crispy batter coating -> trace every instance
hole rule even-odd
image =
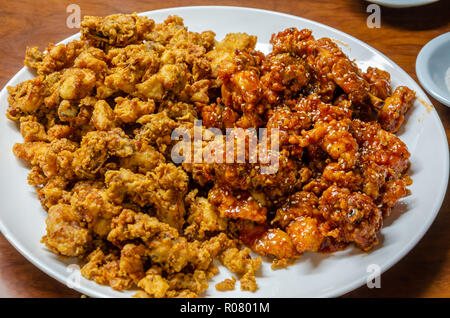
[[[208,194],[209,201],[213,204],[216,205],[221,217],[224,218],[251,220],[258,223],[264,223],[267,218],[267,208],[255,199],[250,193],[243,191],[232,191],[220,186],[215,186]]]
[[[386,130],[394,133],[399,130],[401,125],[404,120],[404,116],[406,113],[412,106],[415,99],[415,92],[408,88],[409,87],[401,86],[396,89],[392,95],[385,99],[384,105],[380,111],[379,114],[378,120],[382,128]]]
[[[87,229],[83,227],[81,216],[70,205],[64,204],[58,204],[51,207],[48,212],[48,216],[46,220],[47,228],[47,234],[42,239],[48,248],[58,254],[61,254],[67,256],[79,256],[86,252],[87,249],[92,240],[91,234]]]
[[[189,214],[186,221],[190,225],[185,228],[184,233],[187,237],[190,237],[203,240],[208,234],[212,233],[216,233],[225,231],[227,227],[227,220],[219,215],[219,213],[214,205],[209,202],[207,198],[201,197],[197,197],[194,201],[189,208]]]
[[[106,45],[112,46],[123,47],[132,44],[138,43],[148,38],[146,35],[151,32],[154,26],[154,21],[147,18],[138,16],[135,14],[130,15],[116,14],[104,18],[100,17],[85,16],[81,24],[81,32],[84,39],[91,41],[94,46],[103,47]]]
[[[271,258],[273,269],[285,267],[306,252],[334,252],[353,244],[366,252],[378,244],[377,233],[396,202],[409,193],[408,186],[412,181],[407,175],[410,155],[406,146],[396,135],[415,99],[415,92],[404,86],[391,88],[390,73],[371,66],[364,72],[329,38],[316,39],[310,30],[289,28],[271,36],[272,52],[266,55],[256,50],[256,36],[234,32],[217,42],[213,31],[190,32],[179,16],[169,16],[162,24],[135,14],[117,14],[106,17],[85,17],[81,25],[82,39],[59,45],[50,44],[43,53],[36,47],[27,47],[24,64],[38,72],[35,78],[9,88],[7,117],[18,124],[24,141],[13,146],[14,155],[30,164],[28,182],[35,187],[42,206],[48,212],[46,233],[41,240],[49,250],[59,255],[79,258],[83,264],[81,272],[85,277],[118,290],[137,289],[136,297],[199,297],[209,287],[208,280],[219,272],[213,260],[218,260],[238,277],[242,290],[257,291],[256,275],[261,264],[261,257],[251,258],[251,252]],[[183,129],[187,137],[194,138],[196,120],[202,120],[202,140],[191,143],[171,139],[174,129]],[[179,163],[171,156],[179,145],[187,146],[180,155],[204,160]],[[235,289],[236,277],[216,284],[217,291]],[[234,128],[231,138],[216,134]],[[266,128],[268,135],[260,137],[258,128]],[[256,147],[251,150],[247,147],[252,139]],[[231,140],[232,147],[221,148]]]
[[[215,286],[216,290],[221,291],[225,291],[234,290],[235,288],[236,279],[233,277],[230,279],[226,279],[221,282],[217,283]]]
[[[171,225],[180,230],[184,222],[185,208],[183,199],[187,189],[187,174],[181,169],[176,167],[172,164],[161,163],[151,172],[149,172],[144,175],[122,168],[119,170],[110,170],[105,173],[105,182],[109,195],[117,204],[121,204],[125,199],[142,207],[149,206],[153,206],[159,219]]]
[[[260,265],[261,261],[260,257],[253,259],[249,255],[251,250],[247,248],[240,250],[234,247],[225,250],[220,256],[220,258],[224,265],[232,272],[239,275],[242,275],[240,279],[241,286],[241,290],[245,290],[254,291],[258,288],[255,279],[255,275]]]
[[[302,253],[306,251],[310,251],[314,252],[318,251],[325,237],[320,233],[316,219],[309,217],[299,217],[289,224],[287,228],[287,232],[295,248],[298,253]]]

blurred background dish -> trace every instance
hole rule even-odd
[[[416,73],[421,84],[427,92],[440,102],[450,107],[450,31],[433,39],[424,46],[419,53],[416,62]]]
[[[440,0],[368,0],[366,1],[370,2],[384,6],[388,7],[397,8],[403,8],[419,6],[425,5],[437,2]]]

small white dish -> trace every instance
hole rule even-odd
[[[435,38],[426,44],[420,51],[416,60],[416,73],[421,84],[427,92],[440,102],[450,107],[450,31]]]
[[[440,1],[438,0],[367,0],[367,1],[387,7],[396,8],[405,8],[419,6],[426,5]]]

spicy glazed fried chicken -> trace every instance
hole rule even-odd
[[[79,258],[83,277],[119,290],[134,289],[137,297],[198,297],[209,287],[208,280],[218,273],[215,259],[237,276],[242,290],[255,291],[258,287],[256,277],[262,261],[260,255],[272,258],[274,269],[287,266],[307,252],[335,252],[352,244],[366,252],[378,243],[377,234],[397,201],[406,195],[411,181],[407,175],[410,155],[406,146],[396,135],[415,99],[415,93],[405,86],[391,88],[389,73],[371,66],[364,72],[330,38],[315,39],[310,30],[290,28],[271,36],[272,52],[266,55],[256,50],[256,36],[234,32],[217,42],[212,31],[190,32],[178,16],[169,16],[162,24],[135,14],[117,14],[106,17],[85,17],[81,24],[81,39],[58,45],[51,44],[42,53],[37,47],[27,48],[24,64],[39,74],[34,78],[9,88],[7,117],[18,124],[24,141],[13,146],[14,155],[30,164],[28,182],[35,187],[42,206],[47,212],[46,233],[41,240],[48,249],[59,255]],[[235,289],[236,277],[215,285],[217,290]]]

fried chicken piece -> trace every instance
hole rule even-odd
[[[119,264],[120,271],[125,272],[127,276],[131,277],[131,278],[136,285],[138,285],[141,279],[145,277],[146,275],[144,271],[144,262],[147,260],[145,254],[146,250],[144,245],[127,244],[122,248],[121,252]]]
[[[130,170],[123,168],[119,170],[110,170],[105,173],[105,182],[108,192],[109,197],[117,204],[121,204],[125,199],[142,206],[150,205],[152,202],[153,193],[156,187],[155,180],[151,178],[151,174],[146,175],[142,175],[138,173],[134,173]]]
[[[388,168],[393,176],[397,176],[406,171],[409,166],[409,159],[410,155],[404,142],[403,142],[395,135],[380,128],[379,124],[373,122],[367,123],[357,120],[353,120],[351,124],[351,133],[362,149],[362,160],[367,163],[373,162],[381,166]]]
[[[369,85],[366,80],[362,77],[361,72],[358,68],[355,63],[351,61],[346,57],[341,57],[333,64],[331,73],[334,81],[348,96],[348,99],[352,102],[356,104],[365,104],[369,96]]]
[[[50,43],[45,52],[45,54],[39,51],[38,47],[27,47],[24,65],[37,70],[37,73],[41,75],[47,75],[73,66],[75,60],[82,52],[88,48],[85,42],[81,40],[77,40],[64,44],[55,45]]]
[[[152,32],[155,24],[154,21],[145,17],[138,16],[134,13],[132,14],[116,14],[104,17],[85,16],[81,24],[81,29],[82,39],[88,40],[93,46],[103,48],[111,46],[122,47],[132,44],[141,43],[148,38],[147,34]]]
[[[338,162],[332,162],[327,165],[324,169],[322,175],[322,180],[329,185],[335,184],[341,187],[345,187],[354,191],[358,191],[363,183],[363,177],[357,169],[351,169],[344,167]]]
[[[222,82],[222,97],[224,104],[237,110],[244,111],[242,107],[243,104],[249,104],[253,106],[262,98],[262,89],[259,78],[259,73],[257,70],[261,65],[264,60],[264,55],[257,51],[237,51],[234,59],[225,63],[222,63],[218,71],[218,77]]]
[[[201,244],[201,248],[207,251],[208,251],[209,255],[214,258],[218,257],[224,250],[238,246],[237,240],[229,237],[226,233],[222,232],[212,237],[208,240],[202,242]],[[210,265],[209,270],[212,270],[212,267]]]
[[[252,249],[256,252],[261,255],[270,255],[274,256],[278,260],[289,260],[294,258],[298,256],[293,243],[291,239],[287,233],[279,229],[273,228],[274,229],[269,229],[260,237],[253,243]]]
[[[383,129],[393,133],[397,132],[400,128],[404,120],[404,116],[414,103],[415,99],[415,92],[405,86],[400,86],[396,88],[393,94],[386,99],[382,108],[379,112],[378,117],[378,121]]]
[[[311,30],[305,29],[299,30],[295,28],[287,28],[287,29],[272,35],[270,42],[273,48],[272,54],[279,54],[288,53],[303,58],[304,54],[309,54],[309,41],[314,40]]]
[[[185,208],[183,199],[187,192],[188,176],[181,167],[177,167],[171,163],[167,164],[161,164],[154,169],[151,173],[153,178],[156,182],[157,187],[154,193],[152,200],[156,208],[156,213],[159,219],[167,223],[180,230],[184,223]]]
[[[20,118],[20,131],[22,135],[25,142],[48,141],[49,138],[45,130],[45,126],[39,122],[35,116],[29,115],[31,116],[24,116]]]
[[[29,183],[35,186],[37,191],[38,197],[44,209],[48,209],[53,206],[59,203],[68,203],[70,199],[71,194],[68,188],[69,181],[64,178],[65,177],[57,176],[51,177],[47,179],[45,177],[38,181],[36,179],[33,175],[33,169],[29,175]]]
[[[73,178],[72,163],[75,150],[78,146],[78,144],[67,139],[63,138],[64,139],[58,139],[51,142],[34,142],[16,143],[13,148],[13,152],[17,157],[25,160],[34,166],[38,166],[47,179],[48,178],[56,176],[60,176],[70,180]]]
[[[327,38],[323,38],[310,42],[312,53],[307,58],[308,63],[314,71],[315,75],[316,87],[313,88],[313,92],[318,94],[324,102],[331,102],[337,85],[348,95],[349,100],[356,104],[365,105],[369,96],[369,85],[362,76],[361,72],[355,63],[351,61],[331,39]]]
[[[219,103],[215,104],[207,104],[209,105],[202,104],[198,104],[197,108],[201,118],[202,118],[203,124],[206,128],[218,128],[222,130],[229,128],[234,128],[235,124],[239,118],[239,114],[229,107],[223,105]]]
[[[289,28],[273,36],[271,40],[273,47],[273,54],[288,53],[306,61],[307,68],[311,70],[311,77],[305,90],[310,94],[317,94],[323,102],[330,103],[333,99],[337,87],[340,87],[348,96],[349,100],[357,104],[366,104],[369,99],[369,85],[363,77],[362,73],[353,61],[352,62],[332,40],[328,38],[314,39],[310,30],[298,30],[294,28]]]
[[[105,100],[98,100],[95,105],[92,114],[91,121],[94,127],[99,131],[107,131],[112,130],[116,126],[114,113],[112,109],[109,105]]]
[[[306,180],[306,171],[301,168],[301,164],[296,160],[289,158],[289,152],[285,150],[278,151],[276,146],[272,147],[269,140],[263,138],[259,142],[255,131],[247,131],[238,128],[231,131],[226,136],[208,137],[208,132],[214,136],[209,130],[203,131],[205,141],[200,142],[196,145],[188,144],[191,148],[190,161],[184,156],[183,168],[192,175],[195,181],[202,185],[212,181],[233,190],[262,191],[271,198],[280,197],[292,190],[297,188]],[[199,163],[195,158],[203,158],[203,162]]]
[[[101,168],[108,158],[108,147],[107,143],[104,138],[108,135],[106,133],[102,134],[95,132],[90,132],[85,135],[79,148],[76,150],[72,164],[76,174],[81,178],[89,178],[93,179],[98,171],[99,172]]]
[[[363,75],[364,79],[369,83],[370,87],[370,92],[375,96],[381,99],[385,99],[391,95],[390,74],[387,72],[374,67],[369,67]]]
[[[42,62],[44,55],[39,49],[37,46],[33,47],[28,47],[27,45],[26,52],[26,53],[24,61],[24,65],[33,69],[38,69],[38,68]]]
[[[308,251],[317,252],[320,248],[324,239],[324,237],[321,233],[319,229],[317,220],[314,218],[305,216],[301,216],[289,224],[287,228],[287,233],[295,248],[298,253],[302,253]]]
[[[219,216],[219,212],[217,211],[216,207],[211,204],[206,198],[202,197],[196,197],[190,206],[189,209],[188,217],[186,221],[189,225],[185,228],[184,233],[187,237],[189,237],[201,240],[205,238],[208,233],[213,233],[225,231],[227,227],[227,221]]]
[[[369,196],[374,200],[378,198],[380,194],[381,188],[385,183],[389,175],[389,168],[378,164],[374,162],[364,162],[363,165],[362,178],[363,176],[362,187],[363,192]]]
[[[319,209],[323,218],[325,219],[325,223],[319,225],[320,232],[325,236],[330,236],[338,241],[349,242],[354,242],[357,246],[366,251],[370,250],[374,246],[378,243],[377,234],[382,226],[383,220],[382,214],[371,198],[364,194],[357,192],[351,192],[345,188],[340,188],[336,186],[332,186],[324,191],[319,201]]]
[[[295,144],[297,143],[302,147],[306,147],[316,143],[334,159],[336,160],[346,168],[351,168],[356,164],[358,149],[358,143],[349,131],[351,120],[345,120],[339,121],[333,120],[327,123],[319,122],[316,123],[313,129],[304,132],[301,137],[292,136],[289,141]]]
[[[409,194],[409,190],[406,187],[412,183],[411,179],[407,176],[402,176],[401,179],[388,180],[383,186],[381,190],[381,194],[377,200],[378,206],[380,206],[384,217],[389,216],[392,208],[396,205],[397,201],[403,197]]]
[[[233,58],[236,50],[243,51],[254,49],[257,40],[256,36],[249,35],[245,33],[228,33],[224,39],[216,44],[214,49],[207,53],[207,57],[211,62],[212,73],[213,77],[217,76],[218,69],[221,64],[226,61]]]
[[[169,94],[173,94],[179,96],[185,88],[188,83],[188,78],[189,76],[188,69],[185,63],[179,63],[175,64],[165,64],[157,72],[141,83],[137,84],[136,87],[137,94],[142,97],[157,100],[155,101],[160,101]]]
[[[269,54],[266,61],[263,63],[262,68],[263,74],[261,78],[261,82],[266,89],[264,91],[264,96],[267,101],[272,104],[279,103],[284,100],[288,100],[296,97],[304,86],[309,82],[311,75],[307,68],[304,60],[286,53],[281,53],[279,54]]]
[[[187,84],[183,92],[186,96],[186,97],[182,96],[183,101],[184,100],[188,99],[190,103],[205,103],[203,104],[209,103],[210,99],[209,95],[209,91],[211,87],[211,81],[207,79],[201,79],[191,84]]]
[[[241,290],[256,291],[258,287],[255,280],[255,275],[260,266],[261,262],[261,258],[260,257],[252,259],[249,254],[250,254],[250,249],[246,248],[242,250],[238,250],[237,248],[229,248],[224,251],[219,257],[223,264],[232,272],[239,275],[242,275],[240,279],[241,286]]]
[[[80,181],[74,185],[71,191],[72,195],[70,199],[70,204],[77,212],[87,224],[87,228],[101,237],[106,237],[110,230],[111,219],[122,211],[122,207],[113,204],[109,198],[105,187],[102,182]]]
[[[169,117],[166,112],[158,112],[160,113],[147,115],[142,117],[139,121],[143,126],[135,132],[137,143],[140,145],[147,144],[151,145],[156,146],[159,151],[164,154],[168,155],[172,147],[173,142],[171,138],[172,133],[175,128],[179,127],[179,123],[178,123]]]
[[[147,297],[156,298],[162,298],[166,296],[166,292],[168,291],[170,287],[168,282],[161,275],[150,273],[143,278],[139,281],[138,286],[143,289],[147,293]]]
[[[225,217],[235,219],[240,219],[251,220],[260,223],[265,222],[267,217],[267,208],[261,205],[250,193],[243,191],[232,191],[224,187],[214,186],[210,191],[208,195],[208,200],[217,207],[221,217]]]
[[[338,105],[333,105],[322,102],[320,98],[315,94],[311,94],[305,98],[301,98],[293,107],[293,111],[301,113],[313,123],[318,122],[329,122],[333,120],[337,120],[338,121],[346,119],[352,119],[352,113],[351,104],[349,101],[345,100]]]
[[[132,123],[137,121],[137,119],[144,115],[150,114],[154,112],[155,108],[155,101],[151,100],[146,101],[135,98],[130,99],[121,97],[117,97],[115,100],[114,114],[117,119],[124,123]]]
[[[132,278],[126,276],[126,273],[120,269],[120,262],[119,257],[111,253],[106,255],[100,248],[98,248],[88,255],[86,264],[81,269],[81,274],[89,280],[93,280],[97,283],[103,285],[109,285],[116,290],[122,290],[131,288],[133,284]]]
[[[187,126],[187,123],[192,123],[198,118],[196,108],[193,104],[182,102],[174,102],[169,100],[161,103],[160,104],[158,109],[158,113],[165,112],[169,118],[179,123],[180,125]]]
[[[121,247],[128,241],[139,239],[144,243],[151,240],[151,238],[161,232],[167,232],[169,236],[177,237],[178,235],[177,231],[169,225],[160,221],[156,218],[144,213],[137,213],[129,209],[123,209],[119,215],[113,219],[112,229],[108,235],[108,240],[115,245]]]
[[[53,141],[57,139],[62,139],[64,138],[69,139],[73,139],[73,130],[70,126],[66,125],[58,124],[56,124],[47,129],[47,136],[50,141]]]
[[[312,123],[310,118],[306,112],[302,111],[292,111],[287,107],[277,107],[270,111],[268,115],[269,117],[266,126],[268,130],[268,134],[270,133],[271,129],[276,128],[279,130],[279,147],[282,149],[288,149],[291,155],[296,155],[301,157],[302,152],[302,148],[295,148],[295,146],[289,143],[289,137],[293,135],[295,136],[298,135],[301,130],[310,128]]]
[[[48,212],[48,216],[46,220],[47,228],[47,234],[42,238],[42,242],[46,244],[47,247],[55,253],[65,256],[81,256],[87,251],[92,240],[91,234],[82,224],[82,219],[70,205],[64,204],[58,204],[51,207]]]
[[[282,228],[286,228],[292,221],[300,217],[305,216],[314,216],[319,214],[318,208],[317,208],[319,200],[315,194],[311,192],[304,191],[300,191],[295,193],[288,197],[281,207],[277,209],[275,217],[272,221],[272,224],[279,224]]]
[[[147,144],[143,144],[139,150],[134,152],[132,155],[120,159],[119,164],[122,168],[124,168],[137,172],[144,174],[151,171],[155,169],[158,165],[166,162],[164,156],[153,147]]]
[[[227,291],[234,290],[235,288],[236,279],[233,277],[230,279],[226,279],[220,282],[215,285],[216,290],[221,291]]]
[[[168,44],[177,33],[186,28],[184,25],[183,18],[176,15],[170,15],[161,23],[156,24],[152,33],[151,31],[148,35],[147,41],[152,41],[164,46]]]
[[[189,242],[183,237],[181,237],[176,229],[165,223],[161,222],[156,218],[143,213],[136,213],[130,210],[124,209],[120,215],[113,219],[112,228],[107,239],[117,246],[122,246],[127,242],[133,240],[140,239],[146,247],[145,255],[151,258],[153,264],[157,264],[168,273],[177,273],[187,266],[192,266],[200,270],[206,270],[211,263],[212,258],[207,249],[201,248],[199,241]]]
[[[222,83],[221,89],[222,101],[226,107],[230,107],[242,115],[240,119],[236,122],[236,126],[244,128],[256,128],[262,126],[263,122],[260,117],[264,112],[265,108],[260,102],[263,96],[263,87],[261,83],[260,76],[258,69],[261,65],[265,57],[261,52],[255,51],[236,51],[236,55],[232,60],[228,60],[222,63],[218,70],[218,77]]]
[[[111,48],[107,54],[107,58],[110,62],[111,66],[108,70],[104,80],[104,85],[109,89],[113,91],[122,91],[132,95],[136,90],[136,85],[150,76],[157,72],[160,66],[160,61],[159,54],[150,44],[146,43],[145,44],[133,45],[129,45],[123,48]]]
[[[197,295],[201,294],[203,292],[208,289],[209,285],[207,281],[208,277],[206,272],[202,270],[194,270],[194,273],[178,273],[170,275],[167,279],[169,286],[171,290],[176,290],[181,291],[179,290],[189,291]]]
[[[255,252],[264,256],[273,256],[272,270],[273,269],[286,267],[289,262],[291,262],[299,256],[291,239],[287,233],[279,228],[268,228],[268,225],[264,224],[257,224],[253,222],[245,220],[238,220],[237,226],[239,237],[245,245],[249,246]]]
[[[166,46],[164,51],[161,56],[161,64],[174,64],[183,63],[187,65],[189,71],[192,75],[190,83],[197,82],[199,86],[203,79],[209,78],[211,73],[211,66],[209,61],[206,57],[206,52],[210,50],[214,44],[214,33],[208,32],[199,33],[187,31],[187,28],[181,28],[175,32]]]
[[[145,289],[145,292],[138,292],[134,297],[156,298],[167,297],[173,298],[177,297],[186,298],[196,298],[198,293],[201,293],[204,289],[208,287],[208,283],[206,281],[208,278],[208,273],[200,270],[196,270],[192,273],[177,273],[163,277],[162,269],[152,266],[146,273],[145,277],[137,284],[141,287]]]
[[[82,51],[76,58],[73,63],[75,67],[81,69],[86,68],[92,70],[98,78],[101,74],[103,77],[108,67],[108,60],[106,55],[103,50],[97,48],[89,47]]]
[[[17,85],[13,87],[9,86],[7,89],[9,94],[8,100],[9,106],[8,105],[7,115],[9,119],[14,120],[18,120],[22,113],[28,114],[36,112],[44,103],[44,98],[49,95],[46,91],[45,87],[44,76],[39,76],[34,79],[22,82]]]
[[[72,166],[76,174],[81,178],[94,178],[108,159],[110,156],[123,157],[127,157],[134,153],[134,145],[125,133],[119,128],[115,128],[109,131],[95,131],[89,132],[84,136],[78,149],[74,153],[74,157],[72,162]]]
[[[156,209],[156,214],[160,220],[167,223],[180,230],[184,222],[185,209],[183,197],[187,192],[187,176],[183,170],[171,164],[162,163],[153,170],[145,175],[137,174],[127,169],[113,170],[105,172],[105,183],[108,189],[109,196],[118,204],[122,203],[125,198],[141,206],[153,205]]]
[[[73,99],[81,99],[89,95],[95,86],[96,77],[94,72],[90,69],[68,68],[63,73],[61,79],[61,85],[59,89],[59,94],[62,99],[72,100]]]

